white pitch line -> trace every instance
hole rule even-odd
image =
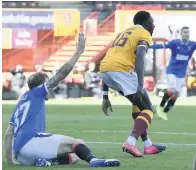
[[[118,131],[102,130],[65,130],[65,132],[74,132],[89,133],[130,133],[130,131]],[[150,134],[155,134],[170,135],[177,135],[192,136],[196,136],[196,133],[192,133],[180,132],[182,133],[174,132],[147,132]]]
[[[100,141],[102,142],[86,142],[84,143],[91,144],[102,144],[117,145],[122,145],[122,142],[106,142]],[[178,143],[159,143],[165,145],[181,146],[192,146],[196,147],[196,144],[192,144]]]

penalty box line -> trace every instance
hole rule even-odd
[[[65,130],[65,132],[73,132],[88,133],[130,133],[130,131],[119,131],[113,130],[115,131],[109,130]],[[150,134],[154,134],[169,135],[177,135],[192,136],[196,136],[196,133],[179,132],[178,132],[147,132]]]

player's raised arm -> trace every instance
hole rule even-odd
[[[83,33],[80,33],[78,37],[78,41],[76,47],[76,51],[73,57],[61,67],[55,75],[46,82],[46,85],[49,92],[53,90],[52,89],[58,85],[60,81],[67,77],[67,76],[71,71],[79,58],[84,51],[85,49],[85,42],[86,40]]]

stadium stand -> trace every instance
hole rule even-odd
[[[14,1],[3,1],[2,4],[3,8],[16,8],[49,9],[78,9],[80,12],[80,31],[83,32],[86,19],[97,19],[97,32],[96,36],[91,35],[87,35],[87,40],[86,49],[76,66],[76,72],[78,72],[77,66],[79,68],[84,67],[83,71],[87,69],[89,63],[92,62],[99,64],[100,60],[103,58],[113,39],[116,34],[115,31],[115,9],[124,10],[144,9],[154,10],[188,10],[186,9],[192,10],[196,9],[196,2],[187,2],[183,1],[179,2],[147,2],[143,1],[131,2],[124,2],[119,1],[111,2],[103,2],[95,1],[97,2],[73,1],[65,2],[59,1],[58,3],[50,1],[22,1],[18,2]],[[33,49],[3,49],[2,52],[3,56],[2,58],[4,75],[7,75],[9,78],[9,69],[14,68],[17,64],[21,64],[23,66],[25,73],[28,77],[29,73],[35,71],[34,66],[37,64],[44,65],[44,68],[48,70],[53,70],[56,65],[60,65],[69,59],[73,55],[75,48],[76,36],[60,36],[58,37],[54,36],[54,30],[38,30],[38,40],[37,47]],[[154,85],[156,81],[156,67],[154,63],[156,58],[153,58],[153,74],[151,74],[146,83],[151,92],[154,88]],[[74,75],[71,81],[73,83],[84,85],[83,73],[81,74]],[[154,39],[154,42],[165,42],[166,40],[162,38]],[[166,54],[163,50],[163,60],[165,60]],[[82,70],[78,71],[81,72]]]

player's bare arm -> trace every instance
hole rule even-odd
[[[151,102],[147,92],[145,88],[143,87],[144,81],[144,68],[145,56],[147,51],[149,47],[149,45],[145,40],[144,42],[143,40],[138,43],[138,46],[136,50],[136,54],[135,69],[136,74],[137,72],[138,82],[138,89],[139,93],[143,100],[143,104],[145,104],[147,108],[153,112],[154,112],[154,109]]]
[[[85,42],[86,40],[83,33],[80,33],[78,39],[78,41],[76,47],[76,51],[73,57],[61,67],[55,75],[46,82],[46,85],[49,92],[60,83],[60,81],[66,78],[73,68],[75,64],[83,52],[84,52],[85,48]]]
[[[113,112],[112,107],[112,106],[108,97],[108,93],[109,87],[103,82],[102,86],[103,94],[102,110],[105,114],[105,115],[109,116],[108,111],[108,107],[112,113]]]
[[[145,57],[147,50],[149,46],[147,42],[145,41],[141,41],[141,43],[140,41],[136,50],[135,68],[135,72],[137,73],[138,81],[138,90],[142,90],[143,89],[144,77],[144,67]]]
[[[11,164],[14,163],[12,157],[13,159],[12,150],[12,140],[14,133],[14,128],[12,124],[9,124],[5,135],[5,151],[7,163]]]

